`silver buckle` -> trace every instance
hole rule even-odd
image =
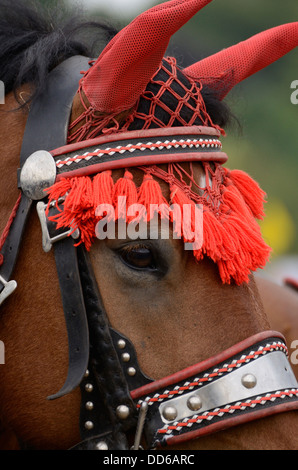
[[[53,237],[50,236],[47,225],[47,220],[45,212],[48,205],[41,201],[38,202],[36,207],[39,218],[41,224],[42,234],[42,247],[45,252],[49,252],[51,249],[53,244],[69,236],[76,240],[80,237],[80,233],[79,229],[74,230],[70,229],[64,232]],[[50,206],[54,206],[56,203],[56,201],[52,201]],[[58,202],[63,202],[63,198],[60,200],[59,198]]]
[[[14,292],[17,287],[17,283],[15,280],[7,281],[1,276],[0,277],[0,281],[3,285],[4,287],[1,292],[0,295],[0,306],[4,301],[4,300],[8,297]]]

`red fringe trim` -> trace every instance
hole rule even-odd
[[[153,216],[157,211],[157,207],[154,211],[151,205],[156,205],[160,207],[159,213],[162,218],[169,218],[169,206],[168,202],[164,197],[161,190],[159,183],[149,174],[145,174],[143,181],[139,189],[138,194],[138,204],[144,206],[146,210],[146,220],[150,221]]]
[[[208,256],[218,265],[219,273],[223,283],[229,284],[233,281],[239,285],[245,282],[249,282],[249,276],[251,272],[264,267],[270,256],[270,249],[263,240],[259,226],[255,219],[263,217],[264,191],[244,172],[237,170],[230,171],[225,169],[223,179],[216,196],[212,192],[212,188],[203,198],[203,239],[202,246],[193,250],[194,255],[197,260],[201,260],[204,256]],[[156,204],[159,208],[159,214],[161,218],[166,218],[173,222],[175,218],[170,208],[171,204],[180,206],[182,218],[180,226],[173,226],[175,235],[182,238],[186,242],[192,242],[194,238],[196,206],[189,187],[174,182],[171,178],[170,189],[170,203],[163,195],[159,184],[149,172],[145,174],[141,186],[137,189],[132,175],[127,169],[123,176],[114,184],[111,171],[105,171],[96,175],[93,179],[89,177],[83,177],[61,180],[48,189],[49,202],[56,201],[60,198],[65,198],[63,210],[50,219],[56,222],[58,229],[62,227],[70,227],[74,230],[78,228],[81,234],[80,243],[84,243],[88,251],[95,238],[95,227],[99,219],[95,213],[97,207],[101,204],[112,204],[115,210],[115,220],[122,218],[129,222],[127,215],[127,208],[134,204],[141,204],[146,210],[146,221],[150,220],[154,214],[150,209],[150,204]],[[183,223],[185,204],[190,205],[191,211],[191,221],[189,225]],[[118,196],[124,196],[125,204],[118,205]],[[212,205],[212,198],[217,198],[217,204]],[[144,212],[138,216],[145,217]]]
[[[193,241],[196,228],[195,225],[195,204],[185,193],[182,189],[175,185],[173,185],[171,191],[171,200],[172,204],[176,204],[180,207],[181,213],[181,222],[180,227],[175,225],[175,232],[178,237],[183,237],[184,242],[188,242],[189,243]],[[173,213],[171,211],[170,217],[170,221],[174,222],[175,218]],[[186,210],[191,213],[191,217],[189,217],[189,214],[185,214]],[[190,211],[186,208],[190,206]],[[189,225],[189,218],[191,222]]]
[[[134,204],[138,203],[138,194],[137,189],[133,180],[133,175],[126,169],[124,176],[117,181],[114,188],[113,197],[113,205],[115,208],[115,215],[116,219],[121,218],[127,221],[127,207]],[[119,204],[118,198],[122,196],[125,197],[125,204]],[[120,201],[124,202],[124,200],[120,198]]]
[[[100,173],[96,175],[93,179],[93,207],[97,207],[101,204],[113,204],[113,200],[112,197],[114,189],[114,183],[112,177],[112,172],[108,170]]]
[[[252,179],[248,174],[241,170],[234,170],[230,171],[225,169],[226,174],[229,179],[238,190],[241,194],[245,203],[250,209],[254,217],[261,219],[265,216],[263,207],[266,195],[266,194],[260,187],[257,182]]]

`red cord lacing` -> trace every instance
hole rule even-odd
[[[20,193],[16,203],[14,206],[13,210],[5,227],[1,236],[0,241],[0,251],[1,251],[3,247],[8,235],[12,224],[15,217],[17,213],[18,208],[21,200],[21,193]],[[0,253],[0,265],[1,267],[4,261],[4,257],[2,253]]]

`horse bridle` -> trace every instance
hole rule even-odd
[[[2,251],[4,262],[0,268],[0,304],[18,287],[12,277],[28,215],[33,204],[37,202],[37,209],[41,224],[44,251],[54,250],[55,258],[68,334],[69,350],[69,368],[66,381],[60,391],[47,398],[55,400],[80,386],[82,399],[80,420],[81,442],[72,449],[125,450],[131,448],[127,436],[137,429],[132,449],[140,449],[141,436],[144,432],[147,448],[156,448],[197,437],[265,416],[298,408],[297,383],[288,360],[284,338],[279,333],[268,331],[248,339],[217,356],[158,381],[154,381],[141,372],[134,348],[130,340],[110,327],[88,256],[83,246],[75,247],[74,238],[78,238],[80,233],[58,230],[48,217],[57,211],[57,205],[52,205],[46,215],[43,189],[54,183],[62,154],[64,165],[60,165],[60,176],[71,162],[73,175],[89,172],[87,158],[83,166],[76,159],[77,151],[88,150],[101,146],[106,157],[99,168],[123,168],[122,158],[128,164],[137,165],[123,153],[133,144],[136,151],[132,158],[139,158],[138,163],[144,164],[144,148],[138,148],[139,133],[119,134],[73,145],[66,146],[68,125],[73,99],[77,91],[81,70],[88,69],[90,58],[76,56],[65,61],[50,73],[45,92],[32,103],[23,139],[18,177],[21,194],[17,211]],[[169,148],[161,153],[152,148],[150,157],[156,163],[162,163],[164,158],[193,158],[192,152],[185,156],[185,146],[179,156],[179,149]],[[177,135],[186,139],[190,133],[190,129],[149,131],[150,141],[160,143],[160,136]],[[114,148],[121,149],[116,157],[108,152],[112,141]],[[225,155],[217,148],[219,160],[225,161]],[[264,370],[270,371],[264,380]],[[214,152],[212,147],[203,151]]]

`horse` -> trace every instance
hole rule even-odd
[[[28,41],[19,52],[20,45],[7,35],[6,43],[10,61],[4,62],[7,74],[7,94],[1,110],[0,132],[2,145],[1,170],[1,266],[2,300],[0,320],[0,338],[5,346],[5,364],[1,364],[0,411],[0,448],[5,449],[108,449],[167,448],[172,450],[269,449],[297,449],[297,406],[294,375],[286,358],[283,334],[292,339],[297,327],[297,295],[278,296],[280,304],[267,303],[277,289],[257,279],[249,272],[247,282],[222,282],[216,261],[207,255],[197,260],[170,228],[169,237],[146,237],[133,239],[120,237],[93,240],[89,251],[79,242],[73,226],[60,246],[61,226],[58,235],[57,250],[45,248],[42,242],[46,227],[43,223],[48,210],[53,210],[55,220],[64,213],[61,204],[43,205],[44,191],[41,198],[35,193],[39,171],[35,171],[35,161],[45,170],[41,160],[55,157],[61,166],[78,159],[78,153],[89,155],[106,144],[106,155],[118,146],[124,151],[123,141],[132,135],[135,148],[142,136],[159,139],[191,132],[174,126],[156,130],[123,129],[122,123],[130,118],[132,106],[119,110],[111,117],[100,110],[88,113],[90,94],[78,92],[78,78],[74,78],[74,90],[66,106],[64,98],[74,70],[67,68],[59,95],[56,80],[52,91],[44,85],[49,82],[50,73],[79,56],[75,73],[95,67],[90,51],[70,36],[78,30],[68,27],[69,36],[60,28],[56,30],[33,10],[19,1],[9,2],[9,22],[2,19],[1,26],[19,33],[19,37]],[[145,160],[137,164],[126,159],[125,167],[114,165],[111,173],[103,172],[106,186],[120,182],[133,192],[132,180],[137,188],[159,182],[163,202],[173,200],[180,194],[178,185],[173,193],[164,177],[172,151],[166,161],[157,160],[154,173],[144,175]],[[229,114],[223,102],[207,89],[201,91],[210,121],[189,126],[192,132],[205,133],[217,142],[220,128],[226,124]],[[228,402],[210,403],[205,412],[196,390],[203,391],[207,380],[211,396],[217,381],[228,384],[235,364],[240,374],[241,390]],[[189,162],[189,155],[175,166],[182,180],[192,181],[195,195],[201,197],[208,160]],[[274,368],[271,363],[274,353],[282,363],[275,378],[277,389],[255,391],[267,369]],[[13,249],[4,249],[11,233],[21,239],[13,274],[13,283],[3,276]],[[97,28],[108,34],[107,56],[120,35],[101,23]],[[44,126],[41,134],[28,128],[35,102],[43,104],[33,124]],[[73,364],[80,371],[74,383],[58,392]],[[171,14],[182,2],[171,1],[152,10],[154,18],[168,7]],[[208,175],[214,186],[216,170],[223,176],[222,164],[210,162]],[[57,195],[66,180],[46,179],[44,189],[54,187]],[[185,21],[207,2],[188,2]],[[17,224],[31,201],[39,210],[30,210],[25,228]],[[25,171],[27,159],[19,172],[25,142],[30,151],[29,171]],[[78,252],[78,260],[74,265],[59,246]],[[77,309],[83,295],[88,319],[78,318]],[[80,230],[88,246],[88,219],[82,219]],[[73,354],[69,349],[73,334],[79,345]],[[66,318],[64,302],[66,290],[71,311]],[[57,135],[66,131],[69,141],[61,143]],[[83,188],[78,199],[80,206],[87,191]],[[90,335],[90,348],[80,338]],[[226,161],[220,149],[215,157]],[[1,0],[0,7],[3,12],[8,2]],[[51,107],[54,101],[63,118]],[[161,144],[158,139],[149,158]],[[241,408],[246,408],[250,411],[242,417]],[[79,267],[79,285],[74,272]],[[287,316],[285,324],[278,311]],[[58,279],[57,268],[65,276]],[[192,415],[184,415],[187,406]],[[24,72],[16,77],[15,69]],[[119,99],[124,101],[125,89]],[[141,159],[145,149],[139,149]]]

